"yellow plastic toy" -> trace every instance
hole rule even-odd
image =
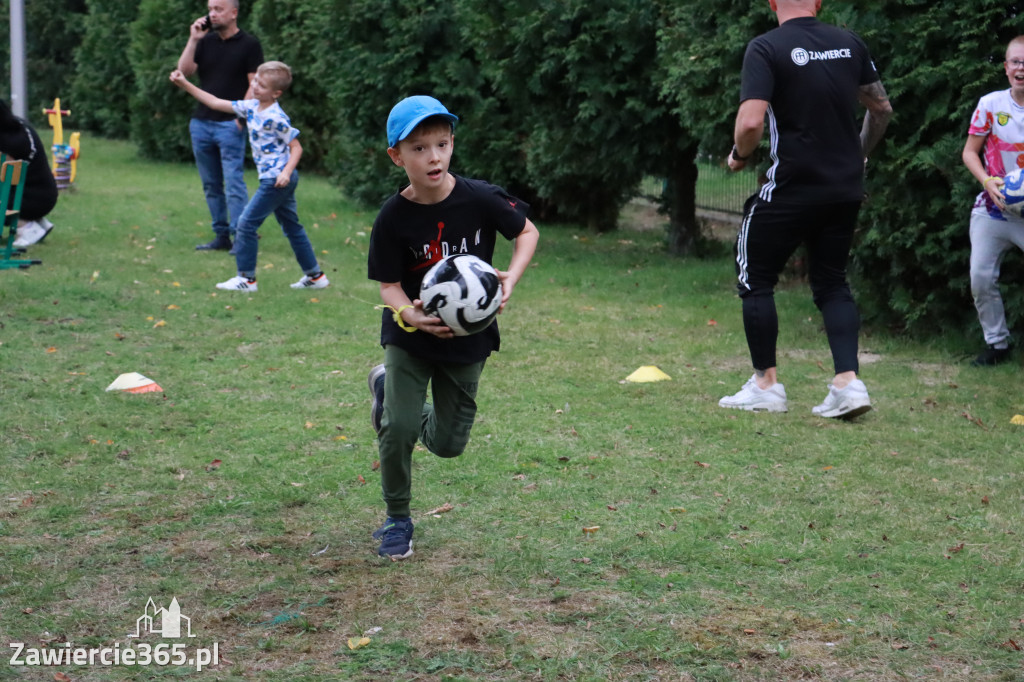
[[[71,133],[70,144],[64,144],[62,118],[71,114],[71,110],[61,110],[60,105],[60,98],[55,98],[53,109],[43,109],[43,113],[48,115],[48,122],[53,130],[53,143],[51,147],[52,157],[52,170],[57,182],[58,189],[68,189],[75,179],[77,174],[77,162],[80,152],[80,132]]]

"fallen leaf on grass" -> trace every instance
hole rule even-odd
[[[359,638],[349,638],[347,642],[348,646],[351,650],[355,650],[365,646],[371,643],[371,639],[368,637],[363,637]]]
[[[891,648],[894,650],[906,650],[910,648],[910,645],[906,643],[898,641],[893,641],[891,644]]]
[[[207,472],[211,472],[217,470],[223,461],[219,459],[214,459],[205,468]]]
[[[1008,639],[1005,643],[1001,644],[1002,647],[1011,649],[1015,651],[1021,651],[1022,647],[1016,642],[1012,639]]]
[[[591,563],[591,559],[586,557],[581,557],[583,558],[574,559],[570,560],[574,563],[590,564]]]
[[[56,672],[53,677],[56,682],[72,682],[72,678],[66,674],[62,672]]]
[[[582,532],[586,535],[595,534],[600,528],[600,526],[590,526],[582,528]]]
[[[450,503],[446,502],[441,506],[427,512],[427,515],[437,515],[449,512],[453,510],[454,506]]]
[[[958,553],[964,549],[964,543],[959,543],[958,545],[948,548],[947,551],[951,554]]]
[[[162,319],[158,321],[153,325],[153,328],[158,328],[166,326],[166,322]]]
[[[57,348],[52,346],[47,348],[46,352],[50,354],[55,353],[57,352]]]
[[[968,412],[964,411],[961,416],[980,427],[985,428],[985,426],[981,418],[974,417]]]
[[[756,630],[754,629],[747,628],[743,630],[743,633],[747,635],[752,635],[756,634]]]
[[[707,468],[711,465],[710,464],[698,461],[693,462],[698,466],[703,468]]]

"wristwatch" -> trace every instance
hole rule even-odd
[[[747,161],[750,157],[750,155],[746,156],[740,156],[737,149],[736,145],[734,144],[731,151],[731,154],[734,160],[742,162]]]

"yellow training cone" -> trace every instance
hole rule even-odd
[[[655,366],[642,366],[627,377],[625,381],[636,383],[655,382],[657,381],[670,380],[671,377]]]
[[[1011,424],[1024,426],[1024,415],[1018,414],[1011,418]]]

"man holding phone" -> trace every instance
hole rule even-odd
[[[197,103],[192,115],[189,128],[193,150],[211,217],[214,236],[210,242],[196,246],[197,251],[230,250],[237,221],[249,200],[243,174],[246,144],[245,125],[239,125],[233,115],[217,111]],[[238,100],[247,98],[251,81],[263,59],[262,47],[258,39],[240,29],[238,25],[239,0],[208,0],[208,14],[191,22],[189,39],[178,61],[178,69],[187,77],[197,72],[201,88],[221,99]]]

